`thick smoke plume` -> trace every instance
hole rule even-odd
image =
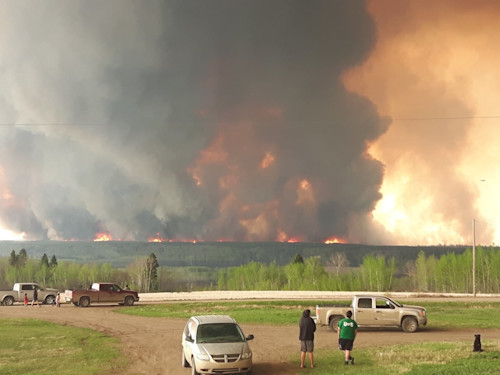
[[[0,218],[2,227],[25,233],[27,239],[91,240],[99,233],[106,233],[114,239],[143,240],[153,237],[176,240],[323,241],[331,237],[358,242],[377,241],[369,217],[379,198],[384,166],[367,154],[367,147],[387,130],[388,122],[380,118],[370,101],[345,89],[340,75],[365,60],[375,44],[375,27],[362,1],[223,0],[135,1],[1,1],[0,10],[5,16],[1,25],[0,168]]]

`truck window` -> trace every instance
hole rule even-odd
[[[390,308],[389,301],[388,301],[385,299],[377,298],[376,301],[376,307],[377,309],[386,308]]]
[[[372,306],[372,299],[370,298],[359,298],[358,301],[358,307],[361,308],[371,308]]]
[[[24,290],[32,290],[34,289],[34,285],[28,284],[24,285],[23,284],[21,289]]]

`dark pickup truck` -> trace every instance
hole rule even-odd
[[[128,306],[132,306],[136,302],[140,300],[137,292],[123,289],[116,284],[110,283],[93,283],[88,289],[68,290],[65,291],[65,301],[73,303],[76,306],[87,307],[92,303],[110,303],[114,302]]]

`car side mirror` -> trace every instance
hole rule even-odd
[[[192,343],[194,342],[193,338],[189,335],[185,337],[185,341]]]
[[[245,339],[248,341],[253,340],[254,339],[254,335],[252,334],[251,334]]]

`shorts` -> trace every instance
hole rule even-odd
[[[314,350],[314,341],[312,340],[301,340],[301,352],[313,352]]]
[[[340,338],[338,342],[339,344],[339,349],[342,350],[349,350],[349,351],[353,349],[353,344],[354,340],[352,339],[344,339]]]

